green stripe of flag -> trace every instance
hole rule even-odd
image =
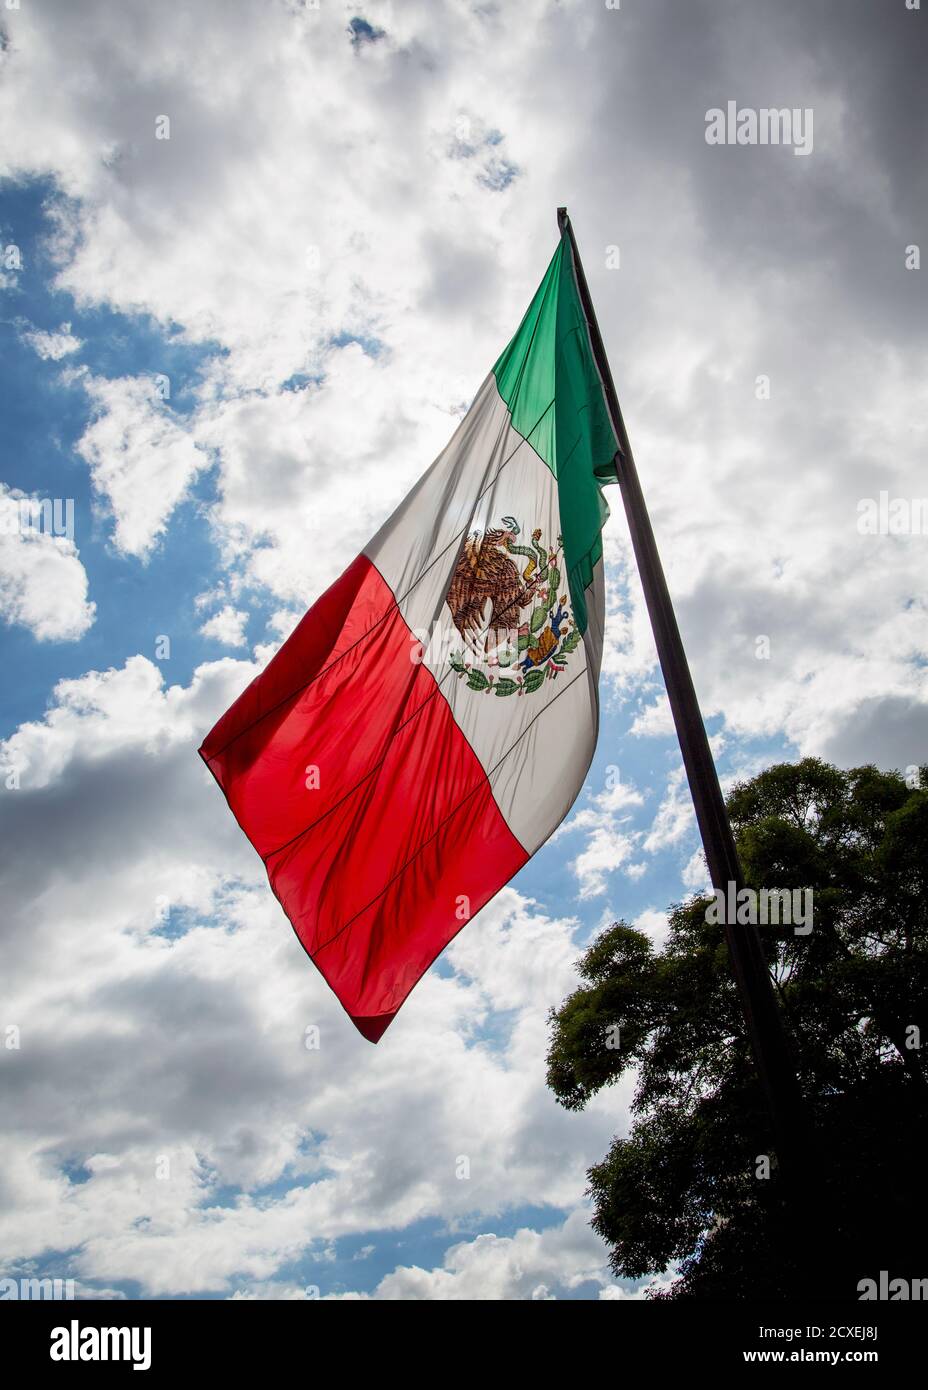
[[[614,462],[617,446],[591,348],[573,271],[569,240],[565,233],[515,336],[493,367],[499,393],[509,408],[514,428],[528,441],[557,478],[561,527],[572,609],[581,632],[587,628],[586,589],[593,579],[593,569],[602,554],[601,530],[610,512],[601,489],[602,482],[616,481]]]

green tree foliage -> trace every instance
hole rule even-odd
[[[610,1247],[612,1267],[619,1277],[637,1278],[677,1268],[670,1297],[785,1298],[810,1292],[856,1299],[858,1281],[887,1269],[891,1277],[920,1278],[928,1274],[923,1175],[928,1101],[928,792],[870,766],[844,771],[812,758],[771,768],[731,791],[728,807],[749,887],[814,889],[813,930],[797,936],[789,926],[760,927],[772,976],[785,1015],[813,1128],[808,1165],[797,1195],[784,1188],[730,969],[723,926],[706,923],[707,898],[674,906],[666,945],[656,952],[644,934],[620,921],[601,934],[579,963],[583,985],[553,1014],[547,1080],[562,1105],[575,1110],[632,1068],[636,1076],[631,1129],[589,1173],[595,1228]]]

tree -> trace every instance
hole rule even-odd
[[[608,1245],[615,1274],[635,1279],[676,1267],[678,1276],[667,1297],[786,1298],[812,1290],[835,1297],[858,1298],[857,1282],[888,1269],[890,1277],[919,1278],[925,1274],[924,1157],[928,1123],[928,791],[868,765],[847,772],[811,758],[773,767],[731,790],[727,803],[748,887],[813,890],[812,931],[798,936],[790,926],[760,927],[769,966],[786,1021],[812,1126],[804,1209],[786,1198],[728,959],[723,927],[706,920],[711,899],[695,898],[672,908],[666,945],[656,952],[645,934],[619,921],[602,933],[579,962],[583,984],[553,1014],[547,1081],[562,1105],[575,1110],[630,1069],[637,1071],[631,1129],[589,1173],[595,1228]]]

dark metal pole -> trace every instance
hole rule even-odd
[[[627,519],[662,670],[712,882],[726,894],[729,882],[743,888],[743,875],[710,748],[641,488],[611,373],[567,209],[558,208],[558,225],[569,241],[577,287],[587,323],[591,345],[620,449],[616,462]],[[778,1156],[786,1178],[793,1186],[809,1161],[807,1125],[789,1043],[756,926],[731,923],[726,910],[726,935],[733,969],[758,1071],[770,1110]]]

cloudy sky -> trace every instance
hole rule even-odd
[[[5,0],[0,9],[0,333],[0,559],[2,896],[0,1275],[51,1274],[115,1296],[618,1299],[642,1292],[612,1281],[584,1199],[585,1170],[628,1125],[625,1082],[577,1116],[561,1111],[543,1085],[547,1011],[574,986],[576,956],[600,926],[622,915],[661,940],[667,909],[706,878],[617,494],[607,532],[610,583],[602,738],[588,784],[566,826],[449,948],[375,1049],[356,1034],[293,935],[195,749],[211,725],[442,448],[522,314],[556,245],[556,205],[570,207],[707,722],[724,780],[801,753],[901,768],[926,759],[926,534],[861,534],[861,502],[924,497],[927,410],[925,77],[928,15],[900,0],[534,0],[398,0],[345,6],[340,0]],[[707,144],[706,112],[728,105],[812,110],[812,147]],[[60,499],[58,535],[21,523],[28,499]]]

